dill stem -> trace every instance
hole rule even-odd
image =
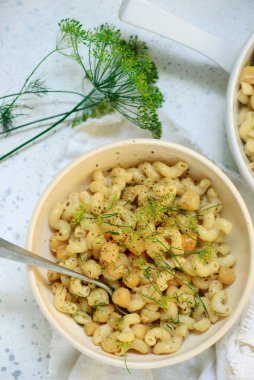
[[[28,82],[37,69],[47,58],[58,50],[56,47],[55,49],[50,52],[45,56],[42,59],[34,68],[30,74],[25,81],[23,86],[22,87],[20,92],[22,92],[22,91],[25,87]]]
[[[4,155],[0,157],[0,161],[4,160],[5,159],[21,149],[31,143],[35,141],[35,140],[49,132],[49,131],[53,129],[62,122],[70,115],[74,112],[78,110],[81,105],[97,90],[93,89],[88,95],[73,108],[57,121],[54,123],[49,127],[32,138],[31,138],[20,145],[14,149],[10,151]]]
[[[45,56],[44,57],[35,67],[30,74],[26,79],[20,91],[20,93],[14,97],[13,101],[11,103],[8,108],[9,109],[11,108],[16,101],[20,95],[19,95],[23,90],[30,79],[40,65],[52,54],[58,50],[56,49],[53,50]]]
[[[33,94],[48,93],[62,93],[73,94],[78,95],[84,97],[84,94],[79,93],[74,91],[56,90],[41,90],[37,91],[27,91],[10,94],[3,96],[0,97],[1,100],[4,99],[11,97],[20,96],[28,94]]]
[[[45,121],[53,119],[58,117],[63,116],[70,112],[71,111],[68,111],[61,113],[43,118],[39,119],[23,124],[16,127],[13,127],[10,131],[6,132],[4,131],[0,132],[0,136],[5,135],[14,131],[28,126],[31,125]],[[92,104],[84,107],[79,108],[74,111],[72,110],[70,114],[69,115],[75,112],[78,112],[92,107],[100,103],[100,101],[97,102]]]

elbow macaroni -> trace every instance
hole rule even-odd
[[[235,257],[230,254],[230,248],[225,238],[231,233],[232,224],[221,215],[222,206],[219,197],[210,180],[205,178],[195,182],[188,174],[188,164],[181,161],[171,166],[157,160],[155,163],[144,162],[135,167],[127,169],[116,167],[106,172],[98,169],[93,174],[91,183],[79,193],[72,193],[65,201],[56,203],[49,215],[49,224],[53,231],[50,241],[50,247],[59,264],[83,274],[89,278],[103,280],[115,289],[111,300],[105,290],[77,279],[49,271],[48,276],[54,296],[54,303],[57,310],[70,316],[79,324],[83,326],[85,334],[91,336],[94,344],[100,346],[106,352],[120,356],[131,350],[144,354],[151,352],[157,355],[175,353],[192,331],[204,332],[219,319],[228,316],[232,309],[227,305],[228,295],[224,288],[234,282],[236,276],[234,271]],[[126,308],[129,314],[122,316],[115,312],[114,304]],[[245,125],[241,133],[246,136],[249,130]]]

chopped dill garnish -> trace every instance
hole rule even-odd
[[[99,225],[103,223],[107,223],[107,224],[111,225],[110,222],[105,221],[105,220],[113,217],[117,217],[118,215],[118,213],[110,213],[106,214],[102,214],[98,215],[95,219],[97,220],[97,222]]]
[[[77,225],[80,224],[83,219],[84,221],[85,215],[87,212],[87,207],[86,203],[82,203],[74,212],[72,219],[72,223]]]
[[[145,259],[137,257],[135,260],[135,264],[141,269],[145,266],[147,265],[147,261]]]
[[[222,207],[222,204],[221,203],[217,203],[207,207],[204,207],[207,205],[205,205],[202,207],[200,209],[197,215],[199,216],[203,216],[206,215],[206,212],[211,209],[216,208]]]
[[[152,273],[152,267],[150,266],[146,266],[148,267],[143,268],[142,272],[143,272],[144,277],[149,280],[150,280],[152,275],[151,271]]]
[[[127,354],[123,355],[125,364],[125,367],[128,373],[131,375],[131,372],[128,366],[127,361],[127,355],[125,355]]]
[[[166,261],[160,256],[158,256],[158,257],[154,259],[154,261],[157,267],[158,267],[162,270],[168,270],[168,272],[174,276],[174,278],[181,280],[195,295],[198,299],[199,301],[202,305],[208,318],[209,318],[209,314],[205,304],[195,289],[191,284],[191,281],[189,277],[185,271],[184,270],[181,264],[178,261],[179,265],[179,271],[180,269],[183,275],[184,275],[185,279],[184,279],[177,274],[180,273],[170,267]]]
[[[204,263],[208,262],[212,260],[216,259],[216,253],[215,249],[211,243],[206,242],[204,243],[203,243],[199,252],[198,251],[198,256],[199,260],[203,262]]]
[[[140,293],[142,296],[152,301],[158,305],[161,309],[166,309],[168,308],[168,304],[171,298],[169,295],[162,295],[158,288],[156,288],[154,284],[150,284],[154,286],[156,292],[159,292],[161,295],[161,297],[159,298],[153,297],[149,295],[142,293]]]
[[[198,220],[196,215],[192,213],[188,213],[182,214],[176,214],[175,219],[175,223],[182,233],[188,234],[188,232],[193,231],[191,232],[196,232],[198,224]]]
[[[175,329],[175,327],[176,327],[183,324],[179,319],[179,314],[176,319],[173,319],[172,317],[165,320],[161,323],[162,327],[169,330],[169,332],[173,332],[171,331]]]
[[[170,295],[163,295],[159,301],[158,303],[160,307],[160,308],[165,309],[169,308],[168,307],[169,302],[171,298],[170,299]]]
[[[116,339],[116,342],[119,348],[121,348],[125,351],[124,352],[121,356],[123,357],[125,365],[125,367],[129,374],[131,374],[131,372],[129,368],[128,369],[127,358],[127,353],[126,355],[127,350],[131,347],[131,342],[123,342],[118,339]]]
[[[141,223],[147,223],[152,222],[155,224],[162,221],[164,214],[167,209],[167,207],[163,205],[158,201],[152,198],[148,198],[147,201],[144,206],[139,207],[136,212],[136,216],[138,221]]]
[[[81,204],[80,208],[81,206],[81,209],[78,208],[75,212],[74,213],[73,224],[74,222],[74,225],[76,220],[78,223],[75,224],[77,224],[84,220],[91,220],[96,221],[98,225],[100,225],[104,223],[111,225],[115,225],[108,222],[106,220],[113,217],[118,216],[118,213],[102,214],[95,216],[91,214],[87,214],[87,209],[85,203],[83,209]],[[76,212],[77,210],[77,217],[75,216]],[[118,227],[122,227],[123,226],[117,225]]]
[[[96,304],[92,306],[94,310],[96,310],[103,306],[106,306],[108,304],[101,302],[103,303],[96,303]]]
[[[124,349],[125,352],[130,348],[131,344],[131,342],[123,342],[118,340],[118,343],[120,347]]]

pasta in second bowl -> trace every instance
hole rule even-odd
[[[254,169],[253,161],[251,158],[253,155],[253,136],[251,136],[251,128],[253,132],[252,112],[249,113],[248,119],[245,120],[244,111],[252,111],[253,109],[252,105],[253,99],[249,103],[249,109],[242,104],[247,105],[248,98],[246,94],[246,80],[250,75],[248,66],[253,63],[254,45],[253,33],[247,41],[236,62],[231,73],[227,91],[227,103],[226,126],[228,139],[233,156],[240,172],[247,184],[254,190]],[[243,88],[242,83],[245,87],[243,94],[242,90]]]
[[[28,238],[28,248],[52,260],[49,244],[52,231],[48,224],[48,214],[54,231],[50,248],[57,252],[57,261],[72,260],[78,262],[80,256],[77,252],[89,251],[91,255],[79,264],[86,275],[98,277],[103,273],[112,282],[118,283],[113,300],[121,306],[128,308],[132,322],[124,320],[120,329],[114,327],[114,307],[106,300],[99,310],[93,312],[97,332],[93,338],[87,337],[76,322],[84,324],[89,336],[93,327],[83,320],[86,314],[76,313],[87,300],[90,308],[96,305],[96,289],[81,289],[80,285],[65,279],[60,280],[57,274],[49,273],[49,279],[54,284],[50,286],[46,271],[30,268],[30,278],[36,299],[42,311],[52,325],[58,329],[78,350],[94,358],[112,365],[121,366],[126,365],[122,357],[112,355],[113,350],[106,335],[116,335],[125,348],[142,342],[143,351],[148,352],[151,346],[154,353],[144,355],[132,350],[127,352],[127,363],[130,368],[154,368],[175,364],[192,357],[209,347],[225,334],[240,314],[249,296],[252,284],[253,258],[252,222],[245,205],[236,189],[224,174],[205,158],[191,150],[178,145],[149,139],[137,139],[104,146],[84,155],[62,171],[45,192],[35,211]],[[143,212],[149,207],[156,214],[158,206],[165,211],[165,207],[175,213],[178,206],[181,211],[177,221],[178,227],[185,212],[191,213],[200,220],[195,231],[204,243],[218,245],[220,265],[212,260],[213,269],[193,258],[193,265],[188,267],[188,260],[181,260],[185,267],[175,261],[176,272],[188,273],[192,280],[191,289],[184,283],[174,283],[174,276],[168,276],[164,267],[162,273],[153,277],[154,246],[159,243],[151,238],[155,229],[167,251],[169,242],[173,256],[183,249],[193,251],[193,236],[190,230],[183,232],[173,228],[165,234],[165,223],[151,223],[149,229],[143,223]],[[138,223],[131,219],[135,213],[142,230],[147,247],[142,250],[130,241],[123,250],[119,239],[120,229],[116,222],[116,213],[114,207],[118,207],[117,212],[121,213],[125,224]],[[169,314],[180,314],[180,325],[176,326],[173,342],[176,347],[170,350],[163,343],[171,334],[154,321],[165,321],[165,309],[160,303],[172,296],[172,291],[180,292],[188,298],[172,303]],[[145,267],[143,280],[121,273],[121,264],[139,258],[138,267],[149,262],[149,276]],[[208,311],[224,317],[232,311],[230,315],[211,325],[203,310],[196,309],[195,313],[201,313],[202,317],[191,318],[197,300],[209,302],[209,296],[213,306]],[[161,197],[165,192],[165,184],[172,186],[172,181],[185,189],[176,196],[177,202],[172,197]],[[100,228],[107,226],[102,237],[103,242],[98,240],[98,231],[94,232],[88,225],[90,217],[100,219]],[[117,265],[119,271],[112,276],[107,252],[109,248],[114,263],[114,249],[123,261]],[[82,233],[82,228],[86,229],[86,241],[79,240],[79,244],[87,245],[80,248],[76,246],[75,234]],[[153,288],[159,288],[162,298],[156,301],[154,291],[151,295],[151,279],[153,278]],[[191,322],[195,324],[195,334],[191,334],[182,342]],[[227,305],[220,304],[219,298],[225,298],[226,294],[223,288],[229,284]],[[63,314],[55,309],[51,287],[58,296],[54,303]],[[226,245],[222,242],[231,229],[232,222],[233,232],[227,239]],[[146,185],[150,190],[149,198],[143,196]],[[58,241],[65,241],[63,249],[57,250]],[[178,239],[179,234],[185,237],[185,246]],[[110,189],[114,189],[111,195],[120,192],[120,196],[111,198]],[[132,195],[136,185],[141,193]],[[103,351],[99,345],[103,334],[105,338],[102,343]],[[206,280],[210,280],[210,288],[206,290]],[[106,323],[109,319],[104,313],[111,314],[111,322]],[[111,217],[105,224],[105,214]],[[229,256],[227,243],[232,248]],[[171,233],[171,239],[167,240],[167,233]],[[89,210],[83,208],[84,204],[89,205]],[[139,338],[130,346],[135,336]],[[234,269],[226,270],[235,263]],[[136,196],[137,202],[131,202]],[[69,253],[66,257],[66,246]],[[75,309],[69,310],[67,306]],[[133,324],[132,329],[127,328]]]

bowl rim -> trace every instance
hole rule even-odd
[[[234,101],[235,91],[239,76],[243,66],[244,60],[252,44],[254,48],[254,33],[251,33],[244,45],[233,67],[229,80],[227,88],[226,105],[227,112],[226,113],[226,130],[228,139],[232,154],[234,158],[238,168],[242,176],[254,192],[254,173],[252,174],[251,170],[247,166],[249,161],[245,153],[241,151],[241,147],[238,138],[239,134],[239,130],[238,126],[235,126],[234,119]]]
[[[31,249],[35,223],[42,207],[49,194],[58,182],[64,175],[81,162],[92,156],[112,148],[120,148],[125,145],[141,144],[142,145],[153,144],[153,146],[162,146],[176,150],[180,153],[183,153],[193,157],[207,166],[223,181],[235,198],[242,212],[245,221],[249,239],[250,251],[250,263],[246,285],[239,303],[237,307],[219,330],[211,337],[203,343],[185,353],[175,356],[168,356],[167,360],[163,354],[162,359],[155,362],[136,362],[128,363],[128,367],[134,369],[144,369],[161,368],[166,366],[178,364],[199,354],[211,346],[224,336],[235,323],[242,312],[250,296],[254,282],[254,278],[250,275],[254,270],[254,251],[253,224],[249,212],[239,192],[229,178],[212,162],[202,155],[191,149],[181,145],[165,141],[141,138],[139,139],[130,139],[103,145],[89,151],[75,159],[61,170],[50,182],[43,192],[34,210],[29,227],[26,244],[28,249]],[[124,361],[116,360],[112,357],[107,356],[91,351],[88,347],[78,343],[75,339],[69,336],[46,309],[38,288],[36,280],[36,267],[28,266],[28,276],[35,299],[42,313],[51,325],[63,336],[70,342],[72,346],[89,357],[109,365],[120,367],[125,367]]]

